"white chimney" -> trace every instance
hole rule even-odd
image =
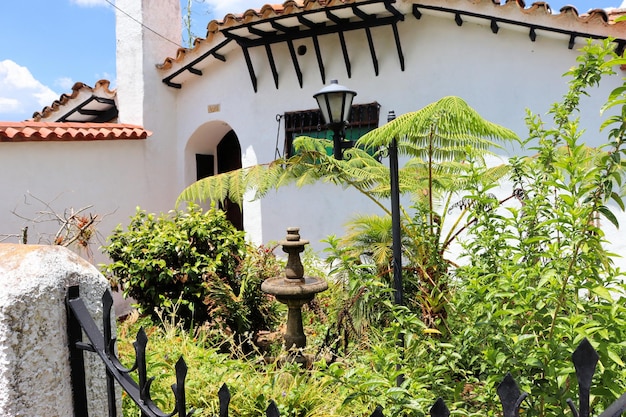
[[[149,111],[150,103],[146,98],[145,85],[159,85],[158,79],[160,75],[155,66],[163,61],[166,57],[175,55],[182,42],[182,22],[180,4],[180,0],[116,0],[116,43],[117,98],[120,122],[140,125],[144,125],[144,114]]]

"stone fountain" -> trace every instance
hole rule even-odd
[[[288,306],[287,330],[283,336],[285,347],[290,353],[290,357],[298,362],[304,361],[302,351],[306,344],[306,337],[303,329],[301,307],[313,299],[316,293],[322,292],[328,288],[328,284],[323,279],[304,275],[304,268],[301,262],[300,253],[304,251],[304,247],[310,241],[300,239],[299,228],[291,227],[287,229],[287,238],[279,243],[288,255],[288,259],[283,276],[266,279],[261,286],[262,291],[275,296],[278,301]]]

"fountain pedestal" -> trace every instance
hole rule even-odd
[[[289,255],[283,276],[266,279],[261,286],[262,291],[274,295],[279,302],[286,304],[288,308],[287,329],[283,336],[285,347],[296,360],[302,357],[302,351],[306,344],[306,336],[303,329],[301,307],[313,299],[316,293],[322,292],[329,287],[323,279],[304,275],[304,269],[300,259],[300,253],[304,251],[304,246],[310,242],[300,239],[299,228],[293,227],[287,229],[287,238],[278,243],[283,246],[283,251]]]

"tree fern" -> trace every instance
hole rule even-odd
[[[408,113],[366,134],[356,142],[356,146],[344,152],[344,159],[337,160],[326,152],[331,141],[308,137],[300,137],[294,140],[294,156],[200,180],[183,191],[177,200],[209,200],[221,201],[228,198],[241,204],[246,191],[255,190],[254,198],[262,198],[270,190],[293,184],[299,187],[321,181],[357,190],[380,207],[386,216],[364,216],[353,219],[342,242],[356,250],[366,251],[381,273],[387,274],[391,255],[391,229],[387,199],[390,194],[390,176],[388,167],[380,161],[395,137],[399,153],[409,159],[399,171],[400,193],[411,195],[414,204],[412,212],[403,207],[403,246],[410,263],[408,267],[418,279],[410,285],[423,294],[412,297],[423,304],[422,312],[429,314],[429,324],[437,320],[431,316],[434,305],[426,305],[430,296],[438,303],[447,296],[442,293],[448,287],[442,280],[447,273],[446,260],[442,257],[450,242],[449,235],[443,240],[440,233],[454,194],[466,189],[472,178],[468,174],[469,162],[485,166],[485,156],[492,154],[490,149],[499,147],[498,142],[518,139],[514,132],[484,119],[459,97],[445,97],[413,113]],[[486,170],[482,180],[497,180],[508,174],[508,166],[503,165]],[[460,222],[461,214],[452,228],[463,227]]]
[[[369,148],[388,147],[394,137],[398,140],[399,153],[428,160],[428,152],[435,150],[439,152],[438,159],[452,159],[459,156],[459,152],[454,150],[485,150],[498,146],[494,140],[518,140],[517,134],[510,130],[484,119],[462,99],[450,95],[432,103],[417,111],[402,115],[385,125],[366,134],[358,140],[357,145]],[[450,152],[440,152],[448,147]]]

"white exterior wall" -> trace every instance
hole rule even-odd
[[[163,209],[153,202],[153,196],[144,192],[150,179],[151,166],[145,157],[146,141],[50,142],[0,143],[1,164],[0,189],[5,190],[0,203],[1,233],[19,234],[22,227],[28,226],[29,243],[49,243],[61,225],[54,222],[37,223],[42,220],[41,212],[54,211],[62,216],[65,209],[73,208],[76,210],[93,204],[84,214],[91,213],[103,216],[102,221],[97,227],[101,236],[94,240],[93,251],[96,255],[102,239],[106,237],[118,223],[126,223],[138,204],[156,210]],[[27,193],[49,204],[50,208],[30,197]],[[94,262],[103,260],[96,256]],[[18,239],[8,239],[15,243]],[[24,218],[18,217],[13,211]]]
[[[397,115],[416,110],[447,95],[461,96],[486,119],[514,129],[522,139],[526,137],[525,108],[544,115],[567,90],[567,79],[561,76],[575,64],[584,40],[578,40],[573,50],[568,49],[569,38],[539,31],[535,43],[529,39],[528,29],[501,25],[498,34],[492,34],[488,20],[471,22],[466,18],[461,28],[455,23],[453,14],[427,14],[425,10],[420,21],[410,14],[398,25],[406,66],[405,71],[401,71],[391,26],[372,28],[381,74],[376,78],[364,30],[345,33],[352,69],[352,77],[348,78],[337,34],[319,37],[328,82],[332,79],[358,92],[355,103],[380,102],[380,124],[386,123],[388,110],[395,110]],[[312,95],[323,87],[312,42],[305,38],[294,42],[295,46],[306,45],[309,52],[297,58],[303,73],[304,86],[300,89],[286,43],[271,45],[279,76],[279,89],[275,87],[265,48],[259,47],[250,49],[258,84],[258,93],[254,92],[241,49],[232,43],[219,53],[226,55],[226,63],[211,58],[203,61],[203,76],[188,75],[177,95],[177,108],[179,152],[183,152],[196,127],[214,121],[226,123],[234,129],[241,143],[245,166],[273,161],[277,130],[276,115],[289,111],[312,109],[317,105]],[[244,208],[246,230],[254,241],[266,243],[284,238],[286,226],[300,226],[302,235],[318,250],[324,247],[319,241],[332,233],[342,235],[346,220],[358,213],[376,213],[380,210],[351,190],[345,191],[326,184],[297,188],[283,189]],[[587,140],[590,145],[598,145],[606,135],[597,135],[601,121],[599,110],[611,89],[620,84],[623,73],[611,79],[604,79],[602,88],[594,91],[591,99],[583,99],[581,124],[588,130]],[[278,146],[282,154],[284,139],[284,127],[281,123]],[[206,106],[219,104],[220,112],[209,113]],[[501,152],[511,157],[517,150],[510,147]],[[484,12],[494,11],[489,4]],[[192,183],[187,176],[185,185]]]
[[[93,204],[92,212],[105,216],[98,227],[102,239],[93,246],[96,262],[104,261],[97,248],[118,223],[126,226],[137,205],[151,212],[165,212],[173,208],[177,195],[195,179],[195,153],[214,153],[220,138],[232,127],[241,143],[243,166],[273,161],[278,129],[278,148],[283,152],[284,126],[276,123],[276,114],[317,107],[312,95],[323,87],[311,39],[296,40],[294,46],[307,45],[307,54],[298,57],[305,85],[300,88],[286,44],[271,45],[279,74],[279,86],[276,90],[264,47],[250,48],[259,90],[254,92],[242,51],[233,41],[219,53],[226,56],[226,63],[210,57],[197,66],[205,75],[185,75],[182,89],[169,88],[161,81],[171,72],[156,70],[155,65],[176,54],[176,46],[118,14],[118,66],[117,95],[121,123],[139,123],[154,134],[146,140],[60,143],[0,143],[0,187],[5,191],[0,203],[0,233],[18,233],[24,225],[30,225],[30,242],[35,243],[44,225],[31,223],[10,213],[15,210],[32,219],[44,208],[31,200],[23,202],[27,191],[59,210]],[[401,71],[391,26],[371,29],[381,72],[376,78],[364,30],[345,33],[353,74],[348,78],[337,34],[319,37],[326,73],[326,85],[332,79],[359,92],[354,103],[380,102],[380,124],[385,123],[389,109],[398,115],[418,109],[449,94],[462,97],[485,118],[515,130],[522,138],[526,136],[525,107],[543,115],[553,102],[560,100],[568,85],[561,75],[574,65],[584,40],[578,39],[573,51],[567,48],[569,38],[538,31],[535,43],[530,41],[527,29],[500,25],[499,34],[492,33],[487,20],[474,22],[467,18],[460,28],[450,14],[428,14],[424,9],[420,21],[410,14],[410,3],[397,2],[408,15],[398,25],[406,69]],[[303,189],[287,188],[244,206],[244,224],[249,236],[255,243],[268,243],[284,238],[286,227],[297,226],[317,251],[324,247],[319,241],[332,233],[342,235],[345,222],[356,213],[379,213],[379,209],[352,190],[345,191],[329,185],[314,185]],[[118,5],[140,21],[177,43],[181,39],[179,1],[118,0]],[[583,99],[582,125],[587,128],[589,144],[601,144],[599,109],[611,89],[621,83],[624,72],[603,81],[603,87],[593,92],[592,97]],[[494,6],[484,1],[477,6],[472,1],[442,0],[437,3],[451,7],[481,7],[484,14],[496,12],[510,18],[532,20],[537,18],[512,11],[518,5]],[[188,54],[187,63],[212,46]],[[219,111],[208,112],[208,106],[219,105]],[[56,233],[57,225],[48,225],[48,232]],[[538,23],[548,24],[550,16]],[[510,156],[516,150],[506,149]]]

